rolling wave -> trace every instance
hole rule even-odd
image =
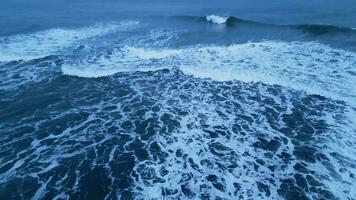
[[[154,71],[166,68],[178,68],[187,74],[202,78],[208,78],[219,81],[224,81],[237,80],[245,82],[261,82],[272,85],[274,84],[305,91],[311,94],[317,94],[351,102],[355,98],[356,90],[355,72],[353,67],[356,63],[356,54],[345,50],[337,49],[315,42],[288,42],[267,41],[263,42],[253,42],[241,44],[236,44],[228,46],[198,46],[174,49],[158,48],[142,48],[127,46],[112,50],[108,53],[98,52],[97,54],[82,58],[76,61],[69,61],[62,66],[62,73],[69,75],[92,78],[111,75],[119,72],[136,71]]]
[[[230,17],[228,16],[224,16],[208,15],[210,16],[206,16],[206,20],[209,22],[217,24],[224,24],[228,21]]]
[[[356,34],[356,32],[355,28],[349,27],[342,27],[333,25],[313,24],[299,24],[287,25],[267,23],[264,23],[251,20],[243,19],[238,17],[232,16],[223,16],[213,15],[210,15],[206,16],[175,16],[174,18],[193,21],[206,22],[211,22],[215,24],[224,24],[228,26],[237,26],[243,24],[266,26],[281,27],[298,29],[308,33],[319,35],[321,34],[332,33],[352,33]]]

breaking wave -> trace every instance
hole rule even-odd
[[[274,84],[305,91],[312,94],[318,94],[344,100],[355,98],[356,88],[355,70],[353,67],[356,63],[356,57],[355,53],[333,48],[314,42],[288,42],[266,41],[264,42],[254,42],[224,46],[199,46],[175,49],[153,48],[138,48],[126,46],[112,50],[106,54],[102,52],[86,57],[74,62],[68,62],[62,66],[62,72],[67,75],[71,75],[83,77],[96,77],[112,75],[119,72],[134,71],[152,71],[167,68],[178,68],[187,74],[202,78],[209,78],[220,81],[238,80],[245,82],[261,82],[272,85]]]
[[[275,24],[244,19],[238,17],[232,16],[206,15],[208,16],[175,16],[174,18],[185,20],[204,22],[208,21],[217,24],[225,24],[229,26],[237,26],[243,24],[258,25],[262,26],[281,27],[292,28],[300,30],[307,33],[319,35],[329,33],[351,33],[356,34],[356,29],[351,27],[342,27],[334,25],[320,24]]]
[[[206,20],[209,22],[217,24],[224,24],[228,21],[229,17],[228,15],[227,17],[223,16],[209,15],[210,16],[206,16]]]

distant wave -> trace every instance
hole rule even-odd
[[[237,22],[246,21],[232,16],[226,16],[212,15],[208,15],[206,16],[173,16],[173,18],[182,19],[180,20],[195,21],[205,23],[209,22],[211,23],[218,24],[222,24],[231,25],[236,23]],[[250,21],[251,23],[253,22],[251,21]]]
[[[228,21],[229,17],[230,16],[221,16],[213,15],[209,15],[207,16],[206,17],[207,21],[212,23],[219,24],[224,24]]]
[[[305,32],[313,34],[339,33],[343,32],[344,33],[356,33],[356,28],[348,27],[342,27],[333,25],[313,24],[307,24],[285,25],[268,23],[264,23],[251,20],[248,20],[240,18],[233,16],[224,16],[212,15],[208,15],[206,16],[175,16],[175,18],[186,20],[197,21],[207,23],[205,22],[210,22],[216,24],[225,24],[228,26],[232,26],[244,24],[251,24],[264,26],[268,26],[292,28],[299,29]]]

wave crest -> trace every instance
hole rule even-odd
[[[356,28],[352,27],[341,27],[336,25],[316,24],[275,24],[266,22],[262,22],[245,19],[233,16],[225,16],[209,15],[207,16],[175,16],[175,18],[194,21],[204,22],[204,23],[208,22],[216,24],[227,24],[231,26],[239,24],[239,25],[244,24],[251,24],[255,25],[288,28],[296,29],[308,33],[315,35],[319,35],[327,33],[356,33]]]
[[[220,16],[212,15],[208,15],[210,16],[206,16],[206,20],[209,22],[216,24],[225,24],[228,20],[231,17],[227,16],[226,17],[224,16]]]

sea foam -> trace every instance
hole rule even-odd
[[[318,94],[343,100],[347,99],[351,101],[355,96],[356,81],[354,77],[355,72],[352,66],[356,65],[356,57],[355,53],[333,48],[316,42],[286,42],[266,41],[261,42],[238,44],[227,46],[199,46],[174,49],[156,48],[156,49],[132,47],[125,46],[111,51],[110,55],[106,55],[101,52],[96,55],[92,55],[75,62],[71,61],[62,66],[62,72],[67,75],[87,77],[98,77],[111,75],[118,72],[135,71],[152,71],[164,68],[172,68],[177,67],[185,73],[191,75],[202,78],[208,78],[220,81],[224,81],[237,80],[245,82],[261,82],[272,85],[274,84],[305,91],[312,94]]]
[[[0,38],[0,62],[5,62],[17,60],[28,60],[40,58],[55,54],[67,47],[69,47],[80,41],[95,37],[104,35],[113,32],[121,30],[125,30],[139,22],[131,22],[126,22],[107,24],[99,24],[87,27],[76,29],[61,29],[59,28],[42,31],[29,34],[22,34]]]

